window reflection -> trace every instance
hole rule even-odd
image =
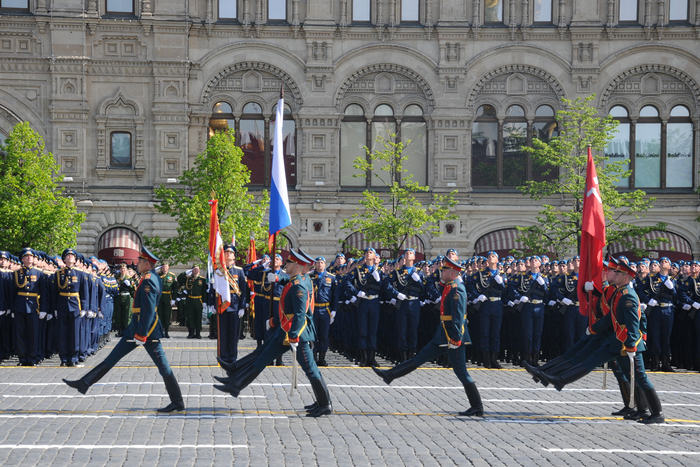
[[[534,0],[534,22],[541,22],[552,23],[552,0]]]
[[[503,23],[503,0],[485,0],[484,6],[485,14],[484,19],[486,23]]]
[[[352,0],[352,20],[356,22],[370,22],[370,0]]]

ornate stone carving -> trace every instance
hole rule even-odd
[[[612,95],[619,94],[692,94],[700,106],[700,88],[695,80],[685,72],[666,65],[639,65],[620,74],[606,86],[601,95],[601,106],[604,107]],[[653,86],[660,86],[659,90]]]
[[[534,93],[556,93],[560,98],[564,96],[563,88],[553,76],[539,68],[527,65],[507,65],[492,71],[481,78],[472,89],[469,94],[467,103],[468,107],[473,107],[476,97],[480,92],[499,93],[507,93],[507,79],[498,79],[500,76],[515,73],[520,73],[524,75],[532,75],[532,81],[528,77],[527,86],[527,94]]]
[[[357,71],[347,78],[339,88],[335,98],[335,105],[340,105],[343,98],[348,92],[377,92],[374,88],[374,79],[365,79],[366,75],[383,73],[387,76],[394,76],[394,88],[391,92],[402,93],[422,93],[431,106],[435,105],[434,95],[426,80],[422,78],[419,74],[408,68],[403,66],[390,64],[377,64],[365,67]]]
[[[242,81],[236,77],[242,76],[243,72],[247,72],[251,70],[255,70],[271,76],[266,87],[264,80],[261,91],[279,91],[281,83],[273,78],[276,78],[284,82],[286,90],[285,96],[291,95],[297,105],[301,106],[303,102],[299,88],[289,74],[274,66],[263,62],[241,62],[229,66],[223,69],[213,76],[205,88],[203,96],[203,100],[208,102],[214,90],[242,90]]]

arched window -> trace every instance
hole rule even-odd
[[[378,152],[385,151],[386,149],[383,143],[376,140],[380,137],[386,140],[391,140],[393,135],[397,134],[396,123],[394,116],[394,110],[389,105],[383,104],[376,107],[374,111],[374,116],[371,125],[371,139],[370,146],[373,153]],[[371,176],[371,186],[376,187],[380,187],[385,186],[383,181],[378,177]],[[382,161],[376,160],[373,164],[375,172],[381,173],[381,168],[387,164]]]
[[[541,105],[536,109],[535,118],[532,127],[532,139],[536,138],[546,143],[550,142],[552,138],[559,135],[558,127],[556,122],[554,109],[548,105]],[[559,171],[558,167],[539,165],[536,161],[531,161],[531,175],[529,179],[540,182],[540,181],[553,180],[557,179],[559,175]]]
[[[693,188],[693,156],[694,138],[693,123],[688,108],[681,105],[673,107],[667,122],[662,121],[658,109],[650,104],[642,108],[636,121],[629,118],[627,109],[621,106],[615,106],[609,112],[619,123],[618,131],[606,149],[605,154],[611,160],[628,160],[632,173],[629,180],[625,179],[618,186],[633,188],[660,189],[673,188]]]
[[[477,116],[472,128],[472,177],[471,186],[493,187],[497,186],[498,176],[498,161],[497,163],[499,123],[496,117],[496,111],[494,107],[490,105],[482,105],[477,112]]]
[[[503,23],[503,8],[504,0],[485,0],[484,5],[484,21],[486,24]]]
[[[370,144],[367,138],[367,120],[364,116],[365,111],[362,107],[356,104],[352,104],[346,107],[341,125],[340,137],[341,141],[340,148],[340,174],[341,186],[350,187],[362,187],[366,186],[366,180],[361,177],[356,177],[362,173],[353,167],[354,161],[358,158],[366,158],[366,152],[364,148]]]
[[[249,102],[244,105],[241,114],[234,114],[231,105],[225,102],[217,102],[213,108],[213,114],[210,120],[209,131],[210,136],[215,131],[229,128],[235,130],[236,140],[243,152],[242,162],[250,169],[250,186],[269,186],[272,155],[272,143],[274,139],[274,113],[271,121],[264,118],[262,106],[256,102]],[[285,104],[283,133],[284,131],[284,151],[285,167],[288,188],[293,190],[296,185],[296,125],[292,115],[291,107]],[[267,140],[271,144],[266,144]]]
[[[400,131],[401,141],[404,145],[403,155],[409,157],[403,165],[404,173],[413,175],[412,181],[424,186],[427,185],[427,128],[425,120],[423,116],[423,109],[417,105],[413,104],[406,107],[404,110],[400,125]]]
[[[502,181],[503,186],[510,187],[516,187],[522,185],[526,179],[527,173],[527,155],[522,151],[522,147],[528,144],[528,125],[525,115],[524,109],[518,105],[512,105],[506,109],[506,117],[504,121],[502,130],[503,146],[503,159],[502,176],[498,178]]]

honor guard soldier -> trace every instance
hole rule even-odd
[[[414,266],[415,252],[414,248],[409,248],[404,251],[404,264],[390,274],[385,284],[385,296],[390,299],[396,307],[394,314],[395,344],[401,362],[413,357],[417,348],[417,338],[421,307],[421,303],[424,299],[425,291],[424,279],[419,273],[420,271]]]
[[[466,322],[467,293],[463,283],[457,279],[461,272],[461,266],[447,257],[443,263],[441,275],[444,286],[440,303],[440,324],[432,340],[412,358],[389,370],[383,370],[373,367],[374,372],[382,378],[386,384],[390,384],[395,379],[406,375],[415,370],[421,365],[434,359],[446,353],[454,372],[463,385],[471,407],[458,415],[471,416],[484,416],[484,411],[479,392],[474,381],[470,376],[466,367],[465,352],[463,346],[471,344]]]
[[[241,319],[244,315],[248,295],[247,280],[242,268],[235,265],[235,257],[237,250],[235,246],[227,244],[224,247],[224,254],[226,263],[226,267],[230,275],[229,281],[230,303],[228,307],[219,315],[218,329],[219,355],[222,360],[227,363],[232,364],[236,362],[238,354],[238,348],[239,330]]]
[[[160,270],[159,275],[163,284],[163,290],[160,301],[158,305],[158,313],[164,332],[164,338],[170,338],[169,333],[169,327],[171,326],[172,308],[175,304],[175,300],[177,296],[178,286],[177,278],[175,274],[169,271],[169,262],[163,262]]]
[[[188,329],[188,339],[201,339],[202,319],[203,301],[203,297],[207,292],[207,281],[204,277],[200,276],[200,269],[198,265],[194,265],[190,271],[181,273],[178,277],[178,286],[184,289],[186,296],[185,303],[186,325]]]
[[[13,353],[12,342],[12,322],[10,309],[11,305],[9,301],[9,296],[13,273],[10,269],[10,253],[6,251],[0,251],[0,361],[10,357]]]
[[[258,263],[250,269],[247,277],[255,282],[260,282],[260,293],[256,292],[255,303],[255,331],[256,339],[259,346],[270,335],[270,331],[265,328],[270,319],[277,319],[277,310],[279,306],[280,295],[286,283],[289,279],[289,276],[281,270],[283,260],[281,255],[275,254],[273,263],[271,269],[268,262]],[[270,310],[270,300],[272,300],[272,313]]]
[[[557,299],[565,306],[564,321],[564,346],[565,350],[570,349],[584,335],[588,325],[588,317],[581,314],[579,310],[579,303],[577,293],[578,275],[580,264],[580,256],[577,256],[570,260],[574,270],[565,273],[561,279],[561,286],[554,291],[557,292]]]
[[[163,330],[160,324],[156,309],[160,299],[162,287],[161,281],[154,269],[157,258],[143,246],[139,257],[138,266],[138,271],[142,276],[135,293],[133,312],[133,318],[121,339],[106,359],[80,379],[75,381],[63,379],[66,384],[84,394],[124,357],[138,346],[143,346],[157,367],[164,380],[166,389],[170,398],[171,402],[168,406],[158,409],[159,412],[183,411],[185,407],[179,385],[170,367],[162,346],[160,340],[163,336]]]
[[[117,332],[116,337],[121,337],[124,331],[130,322],[131,314],[131,300],[135,289],[135,285],[132,279],[129,275],[126,263],[120,265],[119,273],[117,277],[118,294],[115,298],[113,320],[113,327]]]
[[[324,257],[320,256],[315,259],[315,266],[314,271],[309,276],[313,284],[314,298],[314,302],[313,319],[317,335],[314,351],[314,356],[318,366],[328,366],[325,358],[329,345],[329,336],[330,326],[335,319],[338,301],[339,289],[337,285],[335,276],[326,270],[326,262]]]
[[[11,305],[10,309],[14,322],[14,337],[15,351],[19,359],[19,366],[35,366],[40,359],[38,355],[39,323],[40,301],[43,294],[46,301],[45,286],[41,271],[33,267],[36,253],[30,248],[24,248],[19,255],[23,266],[14,272],[9,295]]]
[[[377,254],[374,248],[369,247],[365,251],[364,264],[358,267],[349,275],[347,287],[351,303],[357,302],[356,316],[358,340],[357,345],[360,355],[359,366],[377,366],[375,355],[377,348],[377,335],[380,312],[380,294],[382,290],[382,279],[380,270],[376,264],[378,260]]]
[[[536,365],[539,355],[544,318],[544,305],[543,301],[547,294],[548,288],[547,281],[540,272],[541,260],[539,256],[532,256],[530,260],[530,271],[521,273],[517,278],[513,288],[513,301],[516,305],[521,304],[520,319],[522,342],[521,348],[525,359],[530,365]]]
[[[676,282],[670,275],[671,264],[669,258],[663,256],[659,261],[659,271],[649,276],[648,284],[650,289],[647,313],[648,318],[649,336],[653,360],[652,369],[658,365],[660,355],[662,359],[661,371],[674,372],[670,364],[671,354],[671,334],[673,326],[675,301],[677,297]]]
[[[74,267],[79,254],[71,248],[63,250],[62,257],[65,267],[56,272],[55,276],[54,301],[56,307],[59,332],[59,355],[61,362],[61,366],[75,366],[79,364],[80,339],[80,311],[88,309],[89,297],[89,288],[87,275]]]
[[[486,368],[500,369],[501,367],[498,361],[498,354],[500,350],[500,337],[503,314],[503,298],[506,294],[508,278],[498,270],[498,254],[494,251],[489,251],[487,255],[487,266],[468,277],[466,284],[467,290],[470,296],[475,297],[479,324],[479,333],[481,340],[481,349],[483,353],[483,361]]]
[[[216,389],[227,392],[236,397],[264,370],[267,365],[291,349],[295,349],[298,363],[309,379],[316,401],[307,407],[309,417],[318,417],[332,413],[332,408],[329,391],[316,364],[309,344],[316,339],[312,316],[313,304],[313,291],[308,280],[303,277],[310,269],[313,261],[304,254],[292,250],[287,261],[287,271],[290,277],[282,292],[278,314],[279,327],[275,327],[273,332],[254,362],[247,364],[226,380],[225,385],[214,385]]]

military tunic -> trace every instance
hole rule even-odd
[[[166,332],[168,330],[171,324],[172,312],[172,306],[171,302],[175,300],[179,286],[176,275],[170,272],[160,275],[163,286],[163,291],[158,306],[158,313],[161,324]]]

